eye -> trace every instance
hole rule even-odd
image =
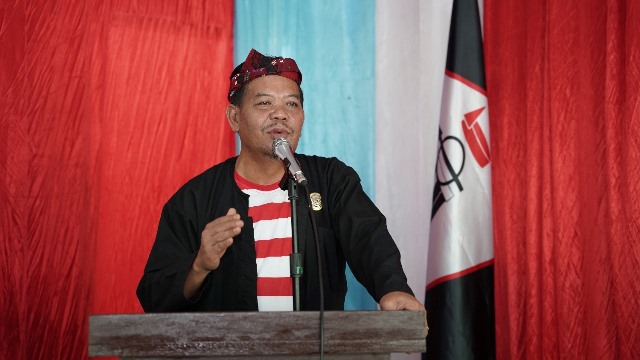
[[[298,107],[299,105],[298,103],[294,101],[291,101],[287,103],[289,106],[295,107]]]

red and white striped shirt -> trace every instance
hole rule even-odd
[[[291,218],[291,210],[287,191],[281,190],[278,183],[267,185],[261,185],[255,184],[243,178],[236,171],[234,177],[240,189],[249,196],[249,215],[253,220],[254,235],[256,252],[257,277],[257,298],[259,311],[293,311],[293,297],[292,280],[290,274],[290,261],[289,256],[292,251]]]

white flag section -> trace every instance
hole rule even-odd
[[[493,260],[492,214],[491,197],[491,172],[489,142],[489,121],[487,99],[480,89],[447,75],[444,82],[442,106],[440,125],[439,148],[436,167],[436,181],[433,201],[434,205],[429,242],[427,270],[427,287],[429,288],[443,281],[463,275]]]

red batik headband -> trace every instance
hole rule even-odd
[[[278,57],[272,60],[254,49],[252,49],[243,63],[239,72],[231,77],[228,95],[229,101],[234,93],[245,84],[258,77],[269,75],[279,75],[290,79],[300,85],[302,80],[302,75],[294,59]]]

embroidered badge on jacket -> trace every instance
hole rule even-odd
[[[320,193],[314,192],[310,194],[310,197],[312,210],[316,211],[320,211],[322,208],[322,201]]]

